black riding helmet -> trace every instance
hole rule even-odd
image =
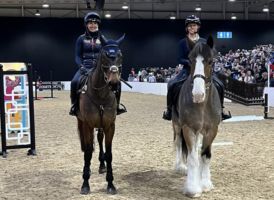
[[[98,23],[99,26],[101,22],[101,18],[99,14],[95,12],[90,12],[86,14],[84,18],[84,22],[86,26],[88,23],[89,22],[94,22]]]
[[[188,24],[193,23],[198,25],[201,26],[201,23],[200,18],[194,15],[192,15],[188,16],[185,20],[185,27],[189,26],[188,25]]]

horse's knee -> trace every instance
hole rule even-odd
[[[91,144],[86,144],[83,146],[83,150],[85,154],[86,152],[88,155],[89,151],[91,154],[93,151],[93,145]]]

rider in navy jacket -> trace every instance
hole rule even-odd
[[[99,27],[101,23],[101,19],[99,14],[95,12],[88,12],[84,18],[85,27],[86,27],[85,33],[79,36],[76,42],[75,49],[75,61],[78,67],[78,70],[74,76],[71,82],[71,103],[72,105],[69,114],[75,116],[78,110],[78,100],[79,96],[77,91],[79,88],[79,83],[82,76],[86,76],[88,71],[97,66],[97,62],[98,56],[102,47],[101,40],[101,32],[99,31]],[[121,84],[120,81],[117,85],[112,87],[112,89],[116,95],[117,103],[117,114],[120,114],[127,111],[125,108],[121,108],[119,107],[121,92]]]
[[[200,19],[196,16],[192,15],[187,17],[185,21],[185,25],[187,36],[181,40],[180,39],[179,46],[179,50],[178,63],[184,66],[183,67],[183,68],[180,72],[174,79],[169,81],[168,85],[167,102],[167,109],[163,114],[163,119],[167,120],[171,120],[172,116],[172,107],[174,103],[174,95],[176,95],[183,83],[186,79],[188,76],[190,72],[190,62],[188,56],[191,50],[197,42],[203,42],[207,43],[205,39],[200,37],[198,33],[201,23]],[[213,82],[217,89],[219,94],[220,100],[223,108],[224,96],[224,86],[222,82],[218,79],[216,75],[214,75],[213,78]],[[229,115],[228,115],[223,112],[222,113],[222,117],[223,119],[227,119],[231,117],[230,113]]]

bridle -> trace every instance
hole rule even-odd
[[[106,65],[100,64],[100,70],[104,75],[105,86],[104,84],[103,86],[98,88],[93,86],[92,85],[92,89],[97,90],[101,90],[107,87],[108,85],[109,87],[109,83],[107,75],[104,69],[109,69],[109,71],[113,71],[111,70],[113,65]],[[103,54],[103,50],[106,54],[106,56],[110,59],[115,58],[118,56],[116,55],[110,54],[114,52],[109,52],[109,51],[105,49],[111,47],[119,48],[118,47],[118,45],[116,44],[111,44],[103,46],[100,52],[100,56],[104,55]]]
[[[210,85],[211,87],[212,82],[212,78],[211,77],[207,77],[201,74],[195,74],[192,79],[192,84],[195,78],[202,78],[205,82],[206,89],[209,89]]]
[[[212,75],[208,77],[204,75],[200,74],[195,74],[192,78],[192,85],[195,78],[202,78],[205,82],[205,88],[206,90],[209,89],[212,83]]]

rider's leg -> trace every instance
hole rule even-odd
[[[213,78],[213,82],[218,92],[222,108],[222,120],[228,119],[232,117],[231,116],[230,111],[228,114],[224,113],[223,108],[224,110],[224,86],[222,82],[220,81],[216,75],[214,75]]]
[[[185,69],[183,69],[174,79],[169,81],[168,85],[167,100],[167,107],[166,111],[164,111],[163,115],[163,119],[167,120],[171,120],[172,116],[172,110],[174,95],[176,95],[177,87],[179,87],[180,88],[185,80],[187,79],[189,72]]]
[[[76,116],[77,112],[79,108],[77,107],[79,107],[78,102],[78,95],[77,93],[80,76],[80,74],[79,69],[74,76],[71,82],[70,96],[71,100],[71,108],[69,114],[73,116]]]
[[[112,90],[115,94],[117,103],[117,115],[119,115],[128,111],[126,109],[125,106],[122,104],[120,104],[121,92],[121,82],[119,81],[118,83],[112,86]]]
[[[167,120],[171,120],[172,116],[172,110],[173,100],[172,102],[173,94],[173,89],[176,82],[174,81],[170,81],[168,84],[167,101],[167,107],[163,114],[163,119]]]

